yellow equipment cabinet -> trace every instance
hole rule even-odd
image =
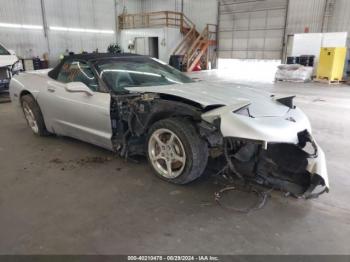
[[[317,79],[321,80],[336,81],[341,81],[343,78],[345,61],[346,59],[346,54],[347,50],[344,46],[344,48],[321,48],[320,56],[317,73]]]

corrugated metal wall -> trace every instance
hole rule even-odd
[[[118,4],[118,14],[122,14],[125,7],[126,12],[130,14],[137,13],[143,12],[142,11],[142,1],[140,0],[116,0]]]
[[[254,12],[254,6],[266,6],[271,11],[276,4],[281,3],[280,0],[221,0],[220,17],[220,42],[219,50],[220,57],[231,58],[282,58],[277,52],[272,53],[265,52],[264,54],[255,52],[245,51],[250,49],[247,43],[250,37],[257,38],[266,38],[266,34],[252,30],[247,29],[252,23],[260,27],[263,22],[264,18],[270,19],[272,15]],[[283,34],[287,42],[287,36],[299,33],[304,33],[305,31],[314,32],[348,32],[350,36],[350,0],[289,0],[287,21],[285,34],[275,33],[275,40],[271,42],[277,47],[277,43],[283,43]],[[281,26],[281,15],[286,15],[286,12],[276,17],[273,23],[277,23],[277,18]],[[259,45],[257,41],[254,46],[261,48],[262,39]],[[241,13],[242,9],[247,8],[251,11]],[[234,5],[229,5],[232,10],[227,9],[230,2]],[[248,13],[252,14],[253,10],[253,15],[248,16]],[[269,44],[268,48],[272,47]]]
[[[42,30],[36,30],[13,28],[0,27],[0,42],[9,48],[15,50],[20,55],[24,57],[30,57],[36,55],[41,55],[45,52],[47,52],[47,46],[44,35]],[[33,0],[29,1],[19,0],[0,0],[0,23],[20,24],[35,25],[43,25],[41,11],[40,0]]]
[[[218,1],[216,0],[184,0],[184,14],[190,18],[196,25],[199,31],[202,31],[207,24],[217,24],[218,12]]]
[[[116,35],[112,33],[107,34],[80,32],[72,32],[48,30],[47,38],[45,38],[44,30],[36,29],[8,28],[0,25],[0,41],[10,49],[14,49],[20,57],[29,58],[36,56],[42,57],[44,53],[49,53],[50,57],[50,61],[57,61],[60,54],[64,53],[66,49],[76,52],[100,50],[104,52],[109,44],[116,41]],[[43,0],[48,27],[63,27],[100,30],[110,30],[115,31],[116,27],[115,4],[116,2],[118,15],[122,13],[124,8],[130,13],[136,13],[141,12],[141,0],[136,0]],[[41,0],[0,0],[0,23],[5,23],[27,25],[36,25],[43,26]]]
[[[108,30],[115,30],[114,0],[99,0],[98,2],[93,0],[44,0],[47,17],[47,22],[49,26],[60,27],[83,28],[87,29]],[[101,51],[106,51],[108,45],[116,40],[115,34],[98,34],[92,33],[70,32],[49,30],[48,33],[50,48],[50,58],[53,59],[58,57],[67,49],[74,52],[91,51],[98,49]]]
[[[122,14],[124,7],[128,13],[134,13],[170,10],[181,11],[181,0],[44,0],[47,16],[48,26],[72,27],[115,30],[115,13],[114,5],[117,1],[117,13]],[[43,30],[36,30],[0,27],[0,41],[9,48],[15,50],[21,57],[41,56],[50,49],[50,55],[54,59],[67,48],[77,52],[84,50],[91,51],[97,48],[104,50],[109,43],[115,41],[115,35],[72,32],[55,32],[49,31],[48,35],[49,41],[45,38]],[[307,26],[310,32],[320,32],[323,28],[328,32],[346,31],[350,33],[350,0],[289,0],[288,20],[286,34],[302,33]],[[262,38],[266,40],[264,46],[271,48],[278,43],[282,33],[277,30],[245,30],[249,20],[251,27],[259,27],[267,21],[269,27],[282,25],[282,15],[272,7],[284,0],[219,0],[225,2],[256,3],[260,5],[266,5],[268,10],[254,12],[250,15],[252,19],[247,19],[247,13],[222,16],[222,28],[226,28],[231,23],[233,31],[237,29],[244,31],[232,33],[222,32],[220,51],[225,51],[224,47],[231,42],[232,48],[241,48],[250,39],[248,44],[261,49]],[[0,0],[0,23],[43,25],[40,0]],[[208,23],[217,23],[217,0],[183,0],[184,4],[183,8],[184,12],[197,26],[200,31]],[[277,51],[270,56],[266,47],[264,53],[250,53],[249,58],[258,57],[275,57]],[[242,58],[242,53],[236,53],[233,57]],[[330,8],[325,8],[327,2]],[[222,12],[228,12],[223,7]],[[243,36],[249,32],[249,36]]]
[[[348,32],[350,36],[350,0],[344,0],[290,0],[290,4],[288,16],[288,33],[291,34],[304,32],[305,27],[308,27],[310,32],[321,32],[323,26],[324,32]]]
[[[287,8],[287,0],[267,0],[263,1],[239,0],[220,0],[219,19],[219,57],[224,58],[249,59],[280,59],[283,48],[283,38],[285,33],[285,29]]]
[[[183,10],[184,14],[188,17],[194,22],[197,27],[199,31],[203,30],[207,23],[213,24],[217,24],[218,4],[218,0],[183,0]],[[142,4],[142,12],[167,11],[172,11],[181,12],[182,10],[181,4],[182,0],[141,0]]]
[[[350,36],[350,2],[349,0],[336,0],[334,5],[333,10],[330,10],[330,15],[328,27],[328,31],[332,32],[333,31],[335,32],[344,31],[349,33],[348,36]]]
[[[181,10],[181,6],[180,8],[181,2],[181,0],[141,0],[142,7],[142,11],[144,12],[148,12],[167,11],[175,11],[180,12]]]
[[[289,0],[289,7],[287,29],[287,34],[303,33],[306,27],[308,27],[310,32],[321,32],[322,28],[322,22],[324,14],[326,0]]]
[[[182,36],[180,32],[177,28],[170,28],[172,27],[167,28],[150,28],[146,30],[142,29],[138,29],[122,30],[121,35],[121,45],[124,50],[128,51],[128,47],[129,41],[135,41],[136,38],[140,38],[157,37],[158,39],[159,55],[159,59],[165,62],[169,61],[170,54],[171,54],[178,44],[179,38],[180,40]],[[131,52],[135,52],[135,50],[131,50]]]

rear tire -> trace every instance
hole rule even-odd
[[[29,126],[32,130],[35,135],[42,136],[47,136],[50,134],[49,133],[46,128],[42,114],[39,106],[33,97],[34,96],[28,95],[24,95],[21,99],[22,111],[23,109],[24,116]]]
[[[155,123],[150,129],[147,141],[147,156],[150,164],[157,176],[166,181],[177,184],[186,184],[191,182],[200,177],[203,173],[206,167],[208,159],[208,145],[198,134],[192,122],[189,120],[177,118],[170,118]]]

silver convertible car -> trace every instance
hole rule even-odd
[[[218,163],[224,171],[240,180],[289,193],[297,197],[313,198],[329,190],[325,155],[312,136],[310,122],[303,112],[293,104],[294,97],[278,97],[245,87],[217,83],[197,82],[180,72],[158,60],[148,57],[129,54],[114,55],[108,54],[85,54],[65,57],[58,66],[51,70],[22,73],[14,77],[10,85],[10,92],[13,103],[22,110],[29,126],[36,135],[42,136],[53,134],[72,137],[110,150],[123,157],[131,157],[137,155],[146,155],[156,175],[167,181],[178,184],[186,184],[200,177],[206,169],[208,161]]]

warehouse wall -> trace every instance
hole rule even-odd
[[[289,0],[288,25],[287,32],[291,34],[296,33],[303,33],[305,28],[308,27],[310,32],[320,32],[322,28],[322,23],[325,12],[325,8],[326,2],[330,3],[334,3],[334,10],[326,13],[329,21],[324,26],[325,30],[330,32],[339,31],[346,31],[350,33],[350,0]],[[184,12],[192,20],[201,27],[207,23],[217,23],[217,7],[218,1],[227,2],[227,0],[184,0]],[[172,10],[181,12],[181,0],[139,0],[139,4],[134,4],[134,11],[137,12],[143,11],[144,12]],[[245,0],[228,0],[234,2],[255,2],[257,1]],[[129,9],[128,13],[132,13]]]
[[[217,20],[218,0],[183,0],[183,8],[181,0],[140,0],[141,6],[141,12],[173,11],[180,12],[183,10],[184,14],[194,23],[199,31],[202,31],[207,24],[217,24]],[[182,39],[183,36],[178,28],[151,28],[149,29],[140,29],[122,30],[121,35],[121,42],[123,49],[127,51],[128,43],[135,40],[135,38],[144,37],[158,37],[159,41],[159,51],[160,59],[167,63],[171,54]],[[132,13],[128,9],[128,13]]]
[[[158,37],[159,59],[165,62],[169,61],[170,54],[171,54],[178,44],[178,40],[182,38],[180,31],[176,28],[170,28],[163,27],[165,28],[150,28],[146,30],[140,29],[122,30],[121,35],[121,43],[123,50],[128,51],[128,45],[130,41],[135,41],[135,37],[136,38]]]
[[[333,12],[331,9],[330,14],[331,16],[329,20],[328,27],[328,31],[344,31],[348,32],[348,36],[350,36],[350,1],[348,0],[337,0],[334,5]]]
[[[289,0],[287,8],[289,12],[284,12],[283,17],[279,16],[274,18],[270,13],[278,2],[284,2],[281,0],[264,0],[260,1],[244,0],[220,0],[220,13],[219,56],[225,58],[263,58],[268,59],[277,58],[281,58],[281,52],[276,52],[272,55],[267,50],[273,46],[270,44],[266,45],[266,51],[262,52],[254,52],[250,51],[251,47],[246,43],[254,44],[254,49],[261,49],[260,44],[270,38],[273,43],[281,43],[284,41],[288,46],[288,36],[298,33],[303,33],[307,31],[311,33],[316,32],[348,32],[350,37],[350,0]],[[287,15],[286,31],[282,34],[273,28],[282,26],[281,17],[285,19]],[[264,16],[260,17],[263,12],[264,6],[267,6],[268,14],[265,21],[272,21],[269,28],[263,26],[264,20]],[[277,26],[277,18],[281,20]],[[235,49],[239,50],[243,49],[243,51],[236,52]],[[269,33],[277,32],[270,36]]]
[[[123,13],[124,7],[126,12],[127,13],[131,14],[135,13],[139,13],[142,12],[142,0],[116,0],[118,5],[118,14],[119,14]],[[98,1],[100,0],[96,0]]]
[[[181,0],[60,0],[43,0],[46,9],[48,26],[71,27],[94,29],[100,30],[102,29],[115,30],[115,12],[121,15],[125,6],[126,13],[135,13],[168,10],[181,11]],[[97,48],[102,52],[112,42],[116,41],[117,36],[113,34],[104,34],[73,32],[53,31],[49,30],[46,38],[42,29],[7,28],[0,25],[0,41],[9,48],[14,50],[22,57],[40,56],[50,51],[50,57],[54,60],[68,48],[76,52],[84,50],[91,51]],[[346,31],[350,33],[350,0],[289,0],[288,21],[285,35],[305,32],[305,27],[309,28],[309,32],[319,32],[323,29],[328,32]],[[7,23],[21,25],[32,25],[43,26],[43,21],[41,13],[41,0],[0,0],[0,23]],[[197,26],[200,31],[208,23],[217,23],[217,0],[183,0],[183,11]],[[229,0],[235,2],[256,2],[249,0]],[[328,4],[328,9],[324,7]],[[115,1],[117,5],[115,10]]]
[[[348,32],[350,36],[350,0],[345,0],[290,0],[290,4],[288,16],[288,33],[303,33],[305,26],[309,28],[310,32],[322,32],[322,28],[324,32]]]
[[[321,32],[322,28],[322,22],[324,14],[326,0],[290,0],[289,3],[288,19],[287,26],[287,34],[303,33],[306,27],[308,27],[310,32]]]
[[[216,0],[184,0],[184,14],[190,18],[196,25],[199,30],[199,31],[203,30],[205,26],[209,23],[210,24],[217,24],[218,10],[218,1]]]
[[[46,13],[47,26],[49,27],[90,29],[95,30],[108,30],[113,32],[105,33],[83,32],[59,30],[48,30],[46,38],[43,29],[30,29],[5,27],[3,23],[21,25],[34,25],[44,27],[41,5],[41,0],[0,0],[0,42],[9,48],[15,50],[18,56],[25,58],[30,58],[36,56],[42,57],[44,53],[49,53],[50,59],[53,63],[58,60],[60,54],[64,53],[66,49],[76,52],[100,50],[104,52],[109,44],[116,41],[116,26],[115,22],[116,18],[115,13],[121,14],[125,6],[128,13],[134,13],[141,12],[141,0],[92,0],[43,0]]]
[[[28,29],[14,28],[0,27],[0,42],[9,48],[15,50],[20,56],[27,57],[41,55],[47,51],[47,46],[43,32],[41,29]],[[35,25],[41,25],[43,24],[41,12],[40,0],[22,1],[24,0],[13,0],[9,1],[5,0],[0,0],[0,23]]]
[[[2,43],[10,49],[14,49],[19,56],[25,58],[30,58],[36,56],[42,57],[44,53],[48,53],[51,62],[55,63],[61,54],[65,53],[66,49],[78,53],[84,51],[93,51],[97,49],[100,51],[105,51],[108,45],[117,40],[125,45],[126,41],[122,41],[120,32],[115,32],[111,34],[103,34],[62,30],[51,30],[50,27],[82,29],[104,30],[115,31],[116,27],[115,22],[116,16],[124,12],[130,13],[134,13],[169,10],[181,11],[181,0],[69,0],[43,0],[48,29],[46,36],[43,28],[39,29],[8,28],[0,27],[0,38]],[[26,25],[35,25],[44,27],[44,23],[42,13],[41,0],[0,0],[0,23],[6,23]],[[202,30],[207,23],[217,24],[217,0],[183,0],[184,5],[183,8],[184,12],[197,26],[198,30]],[[169,53],[181,39],[181,34],[175,34],[172,38],[166,37],[170,44],[165,48]],[[163,56],[164,60],[169,60]],[[132,35],[128,33],[123,35]]]
[[[195,23],[199,31],[203,30],[207,23],[213,24],[217,24],[218,6],[218,0],[183,0],[183,11],[186,16]],[[182,0],[141,0],[142,4],[142,12],[167,11],[172,11],[181,12],[182,10],[181,4]]]
[[[222,58],[247,59],[280,59],[283,48],[283,37],[285,33],[286,16],[288,0],[277,0],[255,1],[247,0],[243,1],[225,0],[221,0],[220,4],[219,31],[219,56]]]
[[[83,28],[87,29],[108,30],[115,32],[109,33],[98,33],[72,32],[49,30],[48,33],[50,53],[50,59],[57,59],[66,49],[78,53],[84,51],[93,51],[97,49],[101,51],[106,51],[108,45],[116,40],[115,31],[115,27],[114,1],[110,0],[101,0],[97,1],[89,0],[45,0],[45,7],[48,27]]]
[[[288,34],[303,33],[305,28],[308,27],[310,32],[348,32],[348,36],[350,37],[350,0],[306,0],[308,1],[300,0],[290,0],[290,5],[288,15],[288,25],[287,30]]]

